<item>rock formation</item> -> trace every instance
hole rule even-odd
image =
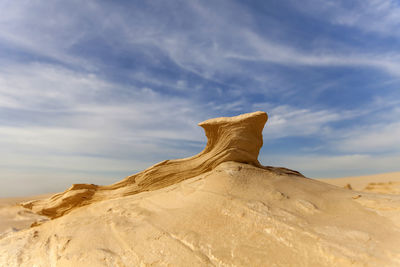
[[[268,116],[262,111],[230,118],[211,119],[199,124],[205,129],[208,140],[206,148],[198,155],[185,159],[164,161],[112,185],[102,186],[83,184],[74,185],[66,191],[46,199],[28,202],[22,205],[54,220],[38,221],[32,228],[0,234],[0,266],[61,266],[295,266],[400,266],[400,195],[376,194],[346,189],[303,177],[300,173],[285,168],[263,167],[256,158],[262,145],[262,130]]]
[[[225,117],[210,119],[198,124],[204,129],[208,139],[206,147],[201,153],[189,158],[173,160],[165,160],[141,172],[128,177],[117,183],[106,186],[101,186],[90,184],[75,184],[70,188],[64,192],[55,195],[48,199],[34,201],[23,203],[23,207],[31,209],[38,214],[47,216],[51,218],[55,218],[59,217],[75,208],[108,199],[135,194],[141,192],[154,190],[168,186],[204,173],[211,170],[223,162],[232,161],[250,164],[258,167],[262,167],[258,160],[258,154],[263,144],[262,131],[268,118],[265,112],[258,111],[233,117]],[[281,172],[290,171],[286,169],[282,168],[276,170]]]

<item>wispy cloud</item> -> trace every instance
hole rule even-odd
[[[196,123],[209,117],[206,112],[202,112],[192,100],[176,97],[165,101],[164,97],[148,88],[123,87],[117,84],[111,84],[95,76],[83,74],[59,67],[40,64],[15,65],[5,70],[0,70],[0,98],[1,102],[0,135],[2,177],[11,178],[14,169],[40,169],[46,173],[47,168],[57,172],[68,173],[72,178],[76,172],[91,172],[96,174],[107,171],[107,177],[114,177],[123,173],[127,175],[136,170],[141,169],[166,158],[188,156],[201,151],[205,138],[200,127],[196,127]],[[48,179],[50,174],[46,174],[42,179]],[[183,145],[176,145],[179,141]],[[115,95],[118,89],[120,94]]]
[[[358,131],[358,133],[351,133],[351,136],[342,141],[338,146],[340,150],[346,151],[375,152],[373,153],[381,152],[400,151],[400,142],[399,138],[400,134],[400,123],[393,123],[391,124],[382,126],[374,127],[371,129],[366,128],[365,132]]]
[[[271,108],[269,124],[264,131],[264,138],[269,141],[267,145],[273,144],[275,140],[297,137],[316,139],[315,143],[307,141],[306,149],[300,142],[293,147],[291,155],[273,147],[271,152],[267,146],[261,155],[262,164],[287,166],[301,171],[305,174],[312,177],[332,177],[394,171],[398,171],[398,163],[400,159],[400,119],[400,111],[397,100],[383,100],[378,99],[368,106],[353,110],[336,111],[332,110],[300,110],[293,107],[283,106]],[[366,117],[369,119],[364,122],[357,121]],[[346,124],[339,128],[338,124]]]
[[[121,9],[118,5],[103,6],[91,1],[81,5],[75,16],[69,16],[65,10],[74,9],[74,2],[51,4],[27,3],[23,5],[11,2],[2,5],[9,11],[1,18],[0,40],[22,49],[67,63],[93,70],[106,67],[99,65],[100,61],[94,61],[89,57],[82,57],[79,48],[85,44],[96,45],[96,40],[100,41],[97,48],[111,53],[125,50],[128,54],[140,48],[148,61],[160,62],[160,58],[145,51],[144,47],[156,49],[169,58],[179,67],[208,80],[225,83],[221,77],[245,72],[247,68],[235,60],[261,61],[286,65],[323,66],[343,66],[375,68],[400,77],[399,51],[375,51],[361,52],[350,44],[338,46],[328,51],[317,42],[310,44],[312,50],[304,50],[288,42],[277,41],[256,30],[250,14],[246,13],[241,6],[232,2],[222,1],[218,9],[211,9],[205,4],[197,2],[181,3],[181,7],[188,15],[177,16],[171,21],[170,16],[162,15],[154,17],[162,8],[173,12],[173,6],[160,3],[155,4],[149,8],[137,6],[129,11]],[[356,12],[361,11],[359,16],[354,16],[353,12],[341,3],[330,2],[314,4],[335,17],[331,19],[346,24],[359,24],[371,28],[371,13],[376,19],[372,25],[383,24],[379,28],[386,29],[390,28],[394,29],[398,22],[397,18],[398,6],[394,1],[373,0],[357,4]],[[346,19],[337,17],[336,13],[353,18],[360,17],[360,22],[345,23]],[[55,19],[48,21],[40,20],[38,16],[47,16]],[[181,23],[189,23],[189,27],[180,29]],[[94,25],[98,25],[97,31],[91,31]],[[110,36],[114,41],[108,40]]]
[[[0,9],[6,11],[0,18],[0,140],[3,176],[20,177],[26,167],[26,177],[51,177],[51,167],[65,179],[87,172],[107,178],[144,167],[163,159],[193,155],[200,151],[205,142],[202,130],[195,124],[210,117],[231,115],[263,109],[271,116],[263,134],[276,149],[285,140],[291,140],[293,147],[284,153],[295,162],[294,152],[302,152],[317,160],[318,156],[309,154],[318,152],[326,164],[342,164],[347,158],[364,163],[374,160],[377,153],[385,154],[389,163],[397,148],[398,120],[396,110],[400,72],[400,53],[397,47],[398,3],[387,0],[356,1],[351,9],[342,1],[305,1],[288,6],[288,2],[178,1],[129,2],[61,1],[46,2],[18,1],[2,1]],[[308,139],[309,150],[304,150],[303,139]],[[307,170],[313,171],[312,163]]]
[[[330,123],[345,119],[344,114],[340,112],[327,110],[301,109],[286,105],[280,106],[274,106],[270,104],[259,104],[255,106],[263,110],[268,110],[269,116],[268,124],[264,131],[265,138],[270,139],[277,139],[286,137],[322,135],[326,134],[331,131]]]
[[[366,32],[375,32],[386,35],[394,35],[399,36],[400,16],[400,5],[398,1],[392,0],[365,0],[367,1],[357,0],[350,3],[347,1],[306,1],[307,3],[303,6],[303,10],[315,10],[315,8],[319,8],[319,13],[315,13],[320,15],[322,19],[328,19],[335,24],[359,28]]]
[[[398,171],[397,165],[400,160],[400,154],[390,155],[385,155],[361,154],[331,155],[309,154],[304,155],[287,155],[285,156],[277,155],[273,157],[261,157],[262,162],[266,162],[270,165],[279,166],[283,166],[297,170],[310,177],[315,178],[331,178],[347,176],[365,175],[375,173],[393,172]]]
[[[374,68],[391,74],[400,77],[400,65],[399,63],[400,55],[399,51],[395,52],[380,53],[372,52],[362,53],[358,52],[356,48],[348,48],[343,51],[330,51],[316,52],[302,51],[294,47],[288,46],[286,44],[274,43],[253,32],[248,31],[243,33],[243,39],[248,40],[248,46],[253,53],[251,54],[229,54],[225,56],[229,59],[234,59],[256,61],[263,61],[287,65],[318,66],[324,66],[329,67],[340,66],[359,67]],[[319,51],[319,48],[315,46],[315,50]]]

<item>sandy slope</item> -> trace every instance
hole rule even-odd
[[[390,194],[400,194],[400,172],[395,172],[391,173],[378,174],[365,176],[352,177],[348,177],[331,179],[317,179],[320,181],[335,185],[342,187],[350,188],[354,190],[368,192],[372,192]]]
[[[198,155],[188,159],[172,161],[174,168],[164,162],[123,180],[116,185],[105,187],[78,185],[49,199],[30,202],[24,206],[42,214],[47,214],[54,219],[32,228],[8,234],[0,238],[0,266],[237,266],[400,266],[400,196],[353,191],[307,178],[296,172],[282,168],[264,167],[257,162],[258,151],[262,144],[260,133],[260,124],[264,125],[266,118],[254,120],[254,116],[262,116],[259,112],[231,119],[223,118],[211,122],[219,125],[206,134],[209,139],[206,149]]]
[[[29,228],[33,222],[48,220],[46,217],[36,214],[31,211],[20,206],[19,203],[30,200],[34,200],[47,198],[51,196],[50,194],[45,194],[47,195],[42,195],[30,197],[0,198],[0,238],[8,234],[24,229]]]

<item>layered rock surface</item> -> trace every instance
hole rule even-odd
[[[96,202],[114,198],[136,194],[141,192],[154,190],[168,186],[204,173],[227,161],[233,161],[251,164],[255,166],[262,167],[257,158],[263,144],[262,131],[268,117],[265,112],[255,112],[234,117],[226,117],[211,119],[198,124],[203,127],[208,140],[205,149],[199,154],[189,158],[174,160],[166,160],[155,165],[141,172],[128,177],[117,183],[107,186],[99,186],[91,184],[75,184],[65,192],[57,194],[48,199],[33,201],[24,203],[23,206],[30,209],[39,214],[54,218],[59,217],[75,208]]]
[[[352,191],[306,178],[297,172],[282,168],[264,167],[256,160],[262,144],[262,130],[267,118],[265,113],[257,112],[230,118],[211,119],[200,124],[205,130],[209,142],[203,152],[188,159],[165,161],[111,186],[77,185],[48,199],[31,202],[24,205],[41,214],[46,214],[53,219],[35,227],[0,237],[0,266],[400,266],[400,196]]]

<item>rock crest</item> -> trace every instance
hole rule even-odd
[[[250,164],[258,167],[262,167],[258,160],[258,154],[263,144],[262,131],[268,118],[265,112],[258,111],[233,117],[225,117],[210,119],[198,124],[204,129],[208,139],[207,144],[204,150],[195,156],[189,158],[163,161],[141,172],[125,178],[119,182],[108,186],[101,186],[90,184],[75,184],[66,191],[54,195],[48,199],[33,201],[21,204],[26,208],[28,208],[39,214],[54,218],[60,217],[78,207],[84,206],[98,201],[136,194],[142,192],[156,190],[202,174],[211,170],[223,162],[232,161]]]

